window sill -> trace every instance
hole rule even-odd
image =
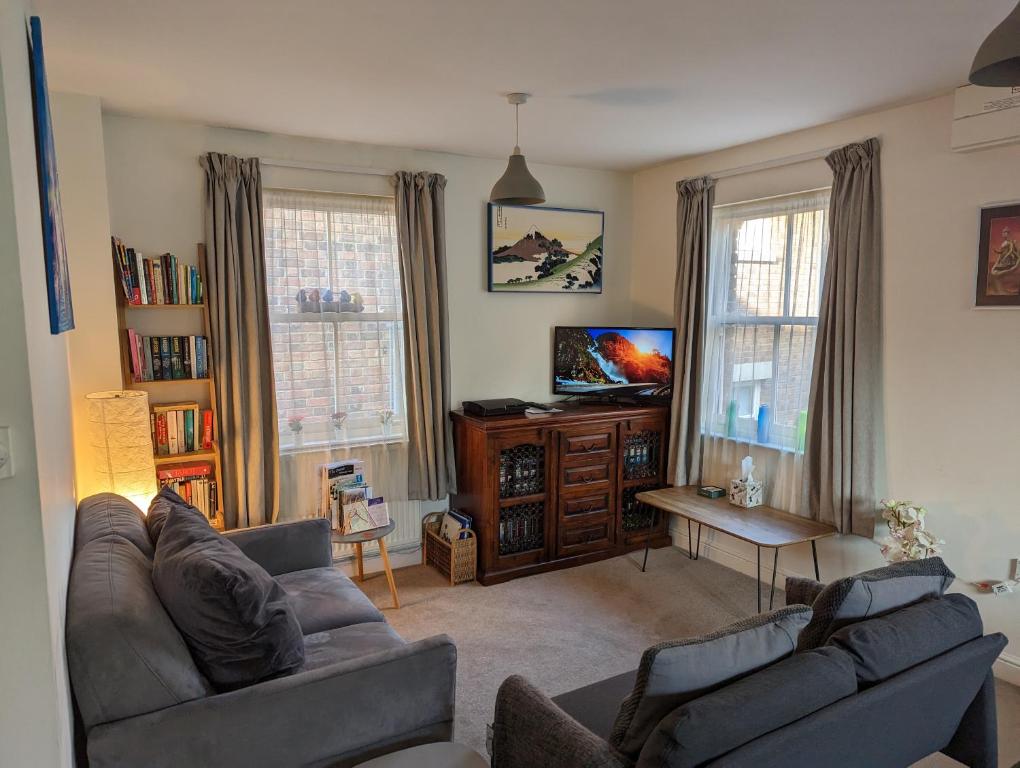
[[[761,443],[756,440],[751,438],[733,437],[729,437],[719,434],[703,433],[701,437],[725,441],[735,444],[742,444],[761,449],[773,451],[780,454],[803,455],[804,451],[781,446],[777,444],[765,443]]]
[[[285,442],[281,439],[279,451],[281,456],[295,455],[307,453],[319,453],[334,450],[356,449],[362,447],[407,443],[407,436],[403,434],[390,434],[376,433],[346,437],[342,440],[317,438],[310,437],[296,442],[292,440]]]

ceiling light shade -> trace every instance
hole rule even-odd
[[[490,203],[513,205],[537,205],[545,202],[546,198],[542,186],[529,170],[524,156],[521,152],[519,145],[515,145],[513,153],[510,155],[506,171],[493,187],[490,196]],[[526,102],[528,94],[513,93],[508,96],[509,103],[515,106],[515,118],[519,143],[519,122],[518,115],[519,105]]]
[[[1017,7],[990,33],[979,49],[972,64],[969,80],[974,85],[993,87],[1020,86],[1020,2]]]
[[[86,394],[94,470],[103,490],[125,496],[143,510],[147,509],[149,502],[157,492],[147,393],[141,391],[104,391]]]

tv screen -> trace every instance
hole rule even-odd
[[[553,373],[555,394],[624,397],[647,397],[668,398],[672,395],[674,330],[670,328],[649,328],[555,327]]]

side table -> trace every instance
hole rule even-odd
[[[356,553],[357,576],[359,582],[364,582],[363,545],[368,542],[377,541],[386,577],[395,608],[400,609],[399,600],[384,538],[394,530],[396,525],[395,521],[391,520],[386,526],[351,534],[341,534],[334,531],[332,535],[332,542],[342,544],[354,544]]]

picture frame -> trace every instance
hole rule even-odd
[[[512,205],[489,203],[487,207],[488,229],[487,255],[488,267],[488,291],[495,292],[602,294],[603,289],[604,265],[604,211],[544,206]]]
[[[40,17],[32,16],[29,20],[28,41],[39,191],[50,328],[51,334],[55,335],[72,330],[75,326],[59,189],[58,177],[44,59]]]
[[[975,302],[977,307],[1020,307],[1020,203],[990,206],[981,208],[976,295]]]

